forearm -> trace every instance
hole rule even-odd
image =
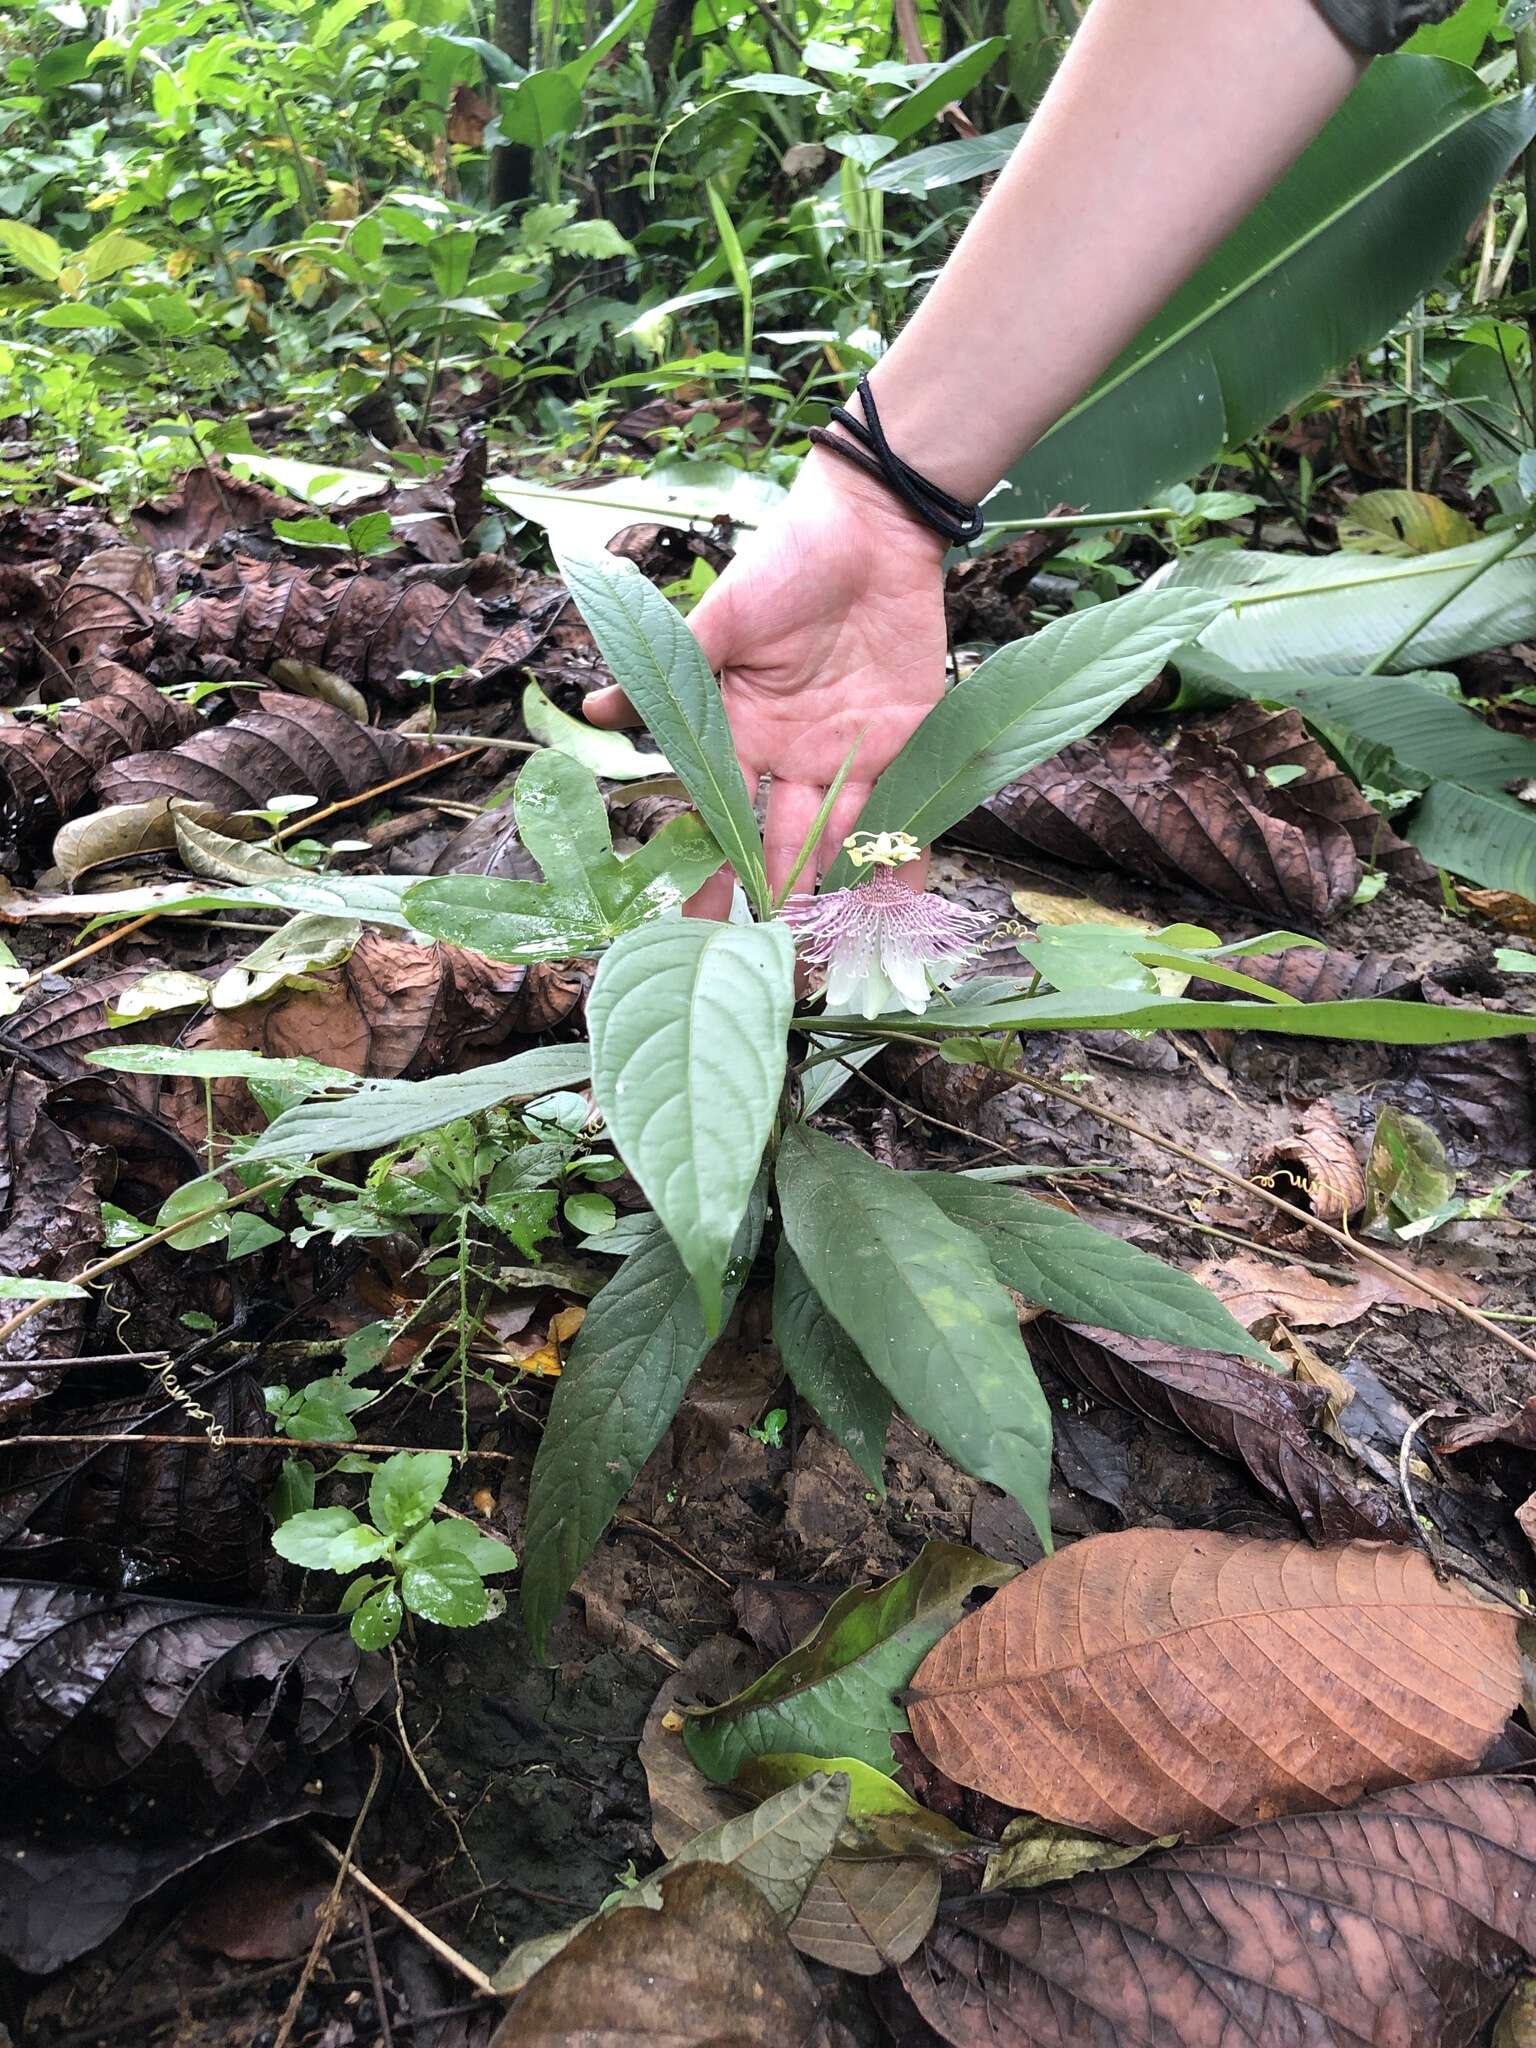
[[[869,378],[892,446],[911,464],[963,499],[977,499],[1070,406],[1272,185],[1347,95],[1365,62],[1327,23],[1312,0],[1095,0],[1053,85],[1009,163],[916,314]]]

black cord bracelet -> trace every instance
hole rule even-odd
[[[865,415],[862,421],[840,406],[833,408],[830,416],[852,440],[817,427],[810,430],[810,441],[843,457],[885,486],[923,523],[953,546],[967,544],[979,538],[985,524],[980,507],[958,499],[923,476],[893,452],[884,432],[867,377],[861,377],[855,391]]]

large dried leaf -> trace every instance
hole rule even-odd
[[[303,517],[309,508],[294,499],[280,494],[259,483],[201,467],[186,472],[168,491],[135,507],[128,522],[144,544],[154,550],[201,554],[231,533],[255,532],[269,527],[272,519]]]
[[[1264,1490],[1293,1513],[1315,1544],[1367,1537],[1410,1542],[1414,1535],[1392,1500],[1350,1478],[1319,1444],[1313,1430],[1327,1403],[1324,1389],[1281,1378],[1247,1362],[1046,1318],[1029,1327],[1028,1347],[1081,1391],[1192,1437],[1209,1448],[1244,1465]]]
[[[0,1083],[0,1275],[67,1281],[97,1249],[100,1241],[99,1193],[111,1175],[106,1154],[69,1136],[46,1112],[47,1083],[18,1063]],[[91,1306],[87,1300],[63,1299],[50,1304],[0,1344],[0,1358],[12,1365],[41,1365],[74,1351]],[[50,1383],[33,1375],[0,1373],[0,1406],[13,1410],[36,1399]]]
[[[492,2048],[819,2048],[826,2039],[818,1994],[763,1895],[750,1880],[719,1864],[689,1864],[665,1881],[662,1910],[610,1913],[585,1930],[521,1993],[492,2039]]]
[[[268,999],[208,1014],[180,1040],[185,1049],[253,1051],[276,1058],[309,1057],[372,1079],[412,1079],[465,1063],[465,1053],[500,1042],[513,1032],[542,1030],[562,1014],[552,997],[579,996],[579,983],[541,981],[530,967],[498,965],[463,949],[439,944],[419,945],[367,930],[343,965],[305,979],[312,985],[282,990]],[[261,1128],[242,1081],[215,1082],[215,1103],[226,1129],[242,1131]],[[183,1127],[204,1120],[202,1083],[171,1082],[172,1119]]]
[[[51,1409],[44,1427],[62,1438],[58,1446],[0,1444],[0,1571],[30,1577],[77,1578],[112,1584],[185,1586],[237,1594],[253,1583],[265,1550],[262,1497],[276,1474],[276,1460],[247,1452],[232,1462],[196,1445],[150,1442],[139,1447],[79,1443],[76,1434],[184,1434],[189,1426],[184,1406],[151,1382],[151,1394],[90,1408]],[[239,1437],[268,1434],[262,1391],[247,1372],[225,1372],[206,1388],[191,1379],[188,1390],[213,1419],[212,1426]]]
[[[87,981],[47,975],[28,995],[14,1016],[0,1021],[0,1050],[18,1053],[33,1070],[55,1082],[75,1080],[93,1072],[84,1055],[105,1045],[121,1043],[122,1033],[108,1023],[108,1015],[120,995],[145,976],[145,965]]]
[[[184,797],[228,811],[263,806],[276,795],[306,794],[325,802],[356,796],[443,757],[441,752],[399,734],[363,725],[330,706],[269,691],[258,695],[256,708],[222,727],[204,729],[167,751],[129,753],[96,775],[95,789],[102,804],[141,803],[164,797]]]
[[[924,2020],[953,2048],[1234,2048],[1239,2042],[1298,2048],[1470,2048],[1536,1950],[1536,1791],[1513,1779],[1468,1778],[1384,1792],[1351,1811],[1270,1821],[1206,1848],[1177,1848],[1043,1892],[966,1900],[945,1916],[901,1977]]]
[[[541,578],[527,578],[527,611],[505,623],[493,622],[485,605],[455,576],[453,588],[442,588],[427,575],[345,567],[300,568],[281,561],[255,563],[242,559],[210,579],[210,586],[122,647],[123,656],[163,683],[199,674],[218,678],[266,674],[277,660],[310,663],[392,703],[417,700],[417,686],[399,680],[404,670],[431,675],[472,668],[484,676],[520,665],[537,649],[567,601],[565,591]]]
[[[1477,1048],[1451,1045],[1425,1048],[1413,1055],[1413,1071],[1430,1093],[1429,1116],[1452,1138],[1476,1143],[1480,1158],[1512,1167],[1536,1167],[1536,1065],[1524,1040],[1493,1041]]]
[[[114,688],[60,714],[53,721],[0,726],[0,867],[12,868],[45,844],[63,823],[91,804],[93,779],[117,760],[175,746],[197,730],[197,715],[184,704],[168,699],[142,678],[124,673]]]
[[[123,642],[142,633],[152,622],[155,578],[152,560],[138,548],[118,545],[103,548],[80,561],[60,593],[51,625],[42,645],[56,688],[49,694],[89,696],[95,694],[94,673]]]
[[[948,1634],[917,1671],[908,1700],[914,1739],[951,1777],[1016,1807],[1126,1840],[1174,1832],[1198,1841],[1265,1815],[1347,1804],[1381,1786],[1455,1774],[1478,1765],[1521,1695],[1513,1614],[1457,1583],[1442,1584],[1422,1551],[1358,1542],[1330,1549],[1180,1531],[1140,1530],[1087,1539],[1026,1572]]]
[[[357,1649],[342,1619],[223,1609],[56,1585],[0,1580],[0,1763],[23,1778],[41,1773],[66,1786],[89,1790],[124,1783],[174,1792],[181,1805],[211,1810],[250,1790],[293,1750],[323,1752],[343,1740],[389,1689],[389,1666]]]
[[[1378,997],[1398,998],[1411,994],[1418,985],[1419,975],[1408,962],[1376,951],[1360,955],[1330,948],[1296,947],[1279,954],[1244,956],[1241,971],[1303,1002],[1362,1000]],[[1212,985],[1203,983],[1197,971],[1191,982],[1191,990],[1207,994]]]
[[[1305,732],[1294,712],[1267,714],[1249,705],[1208,728],[1186,729],[1165,753],[1128,727],[1074,744],[1002,791],[968,819],[963,834],[1006,852],[1021,842],[1062,860],[1089,868],[1119,867],[1139,876],[1186,884],[1262,916],[1316,925],[1349,903],[1367,860],[1418,871],[1417,857],[1402,845]],[[1300,766],[1303,775],[1272,785],[1264,770]]]

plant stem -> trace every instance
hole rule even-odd
[[[1171,508],[1164,505],[1093,514],[1086,513],[1018,520],[987,522],[983,530],[985,535],[1019,532],[1069,532],[1078,530],[1103,529],[1135,524],[1164,523],[1180,516]]]

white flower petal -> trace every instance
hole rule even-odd
[[[911,951],[888,942],[881,950],[881,966],[905,1009],[915,1014],[922,1015],[929,1005],[932,991],[927,971],[922,961]]]

